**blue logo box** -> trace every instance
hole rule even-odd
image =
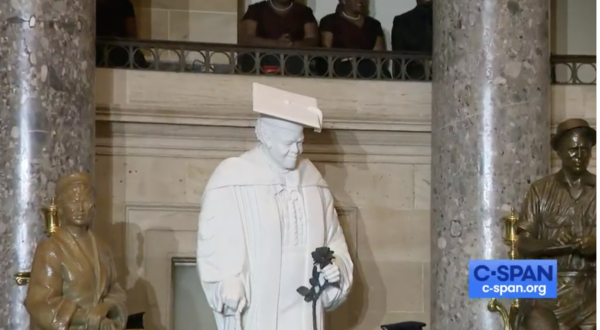
[[[469,298],[506,298],[511,299],[524,298],[534,298],[538,299],[549,298],[556,298],[557,294],[557,260],[508,260],[497,259],[493,260],[469,260],[469,276],[468,280],[469,292]]]

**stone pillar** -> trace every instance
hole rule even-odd
[[[550,77],[549,0],[516,1],[512,0],[442,0],[434,2],[434,27],[432,136],[431,265],[431,330],[502,329],[500,315],[486,311],[487,300],[468,300],[468,260],[507,258],[507,248],[503,243],[501,218],[508,213],[501,209],[505,205],[518,206],[532,181],[548,173],[550,166]]]
[[[0,210],[0,267],[3,271],[0,280],[0,329],[15,330],[29,330],[29,316],[22,304],[27,291],[27,286],[16,286],[14,274],[21,271],[29,271],[37,242],[43,237],[44,224],[40,208],[49,203],[54,192],[54,184],[60,175],[78,170],[93,171],[94,159],[94,120],[95,106],[94,99],[95,55],[94,46],[95,24],[95,2],[87,0],[13,0],[0,2]]]

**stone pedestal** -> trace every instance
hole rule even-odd
[[[516,1],[500,0],[455,0],[451,1],[435,1],[434,18],[432,157],[431,304],[432,330],[503,329],[500,316],[486,310],[487,299],[468,300],[468,260],[473,259],[487,259],[506,258],[507,247],[503,244],[501,217],[507,213],[500,209],[505,205],[519,206],[529,184],[535,179],[547,174],[550,166],[550,77],[549,0]]]
[[[60,175],[78,170],[93,171],[94,159],[94,73],[95,67],[94,50],[95,12],[94,1],[80,0],[13,0],[0,2],[0,209],[0,267],[3,271],[0,280],[0,329],[21,330],[29,329],[29,316],[22,303],[26,294],[27,286],[16,286],[14,274],[21,271],[29,271],[37,242],[43,237],[44,224],[41,208],[50,202],[54,192],[54,183]]]

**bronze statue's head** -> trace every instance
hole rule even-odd
[[[582,119],[567,119],[558,126],[556,134],[552,136],[551,145],[561,160],[563,170],[575,175],[585,173],[592,155],[592,149],[596,142],[596,133],[595,129],[591,128],[588,122]]]
[[[95,206],[95,198],[91,176],[87,173],[80,172],[63,176],[58,180],[56,188],[56,201],[58,209],[59,218],[63,226],[89,226],[93,218]]]

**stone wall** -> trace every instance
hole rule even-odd
[[[145,39],[182,41],[218,43],[237,43],[238,0],[132,0],[135,7],[140,38]]]

